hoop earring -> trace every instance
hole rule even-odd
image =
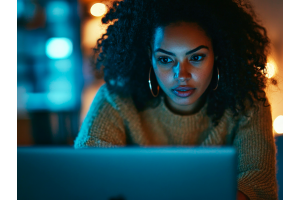
[[[219,76],[219,69],[217,67],[218,75],[218,79],[216,87],[213,89],[214,91],[218,88]]]
[[[159,84],[157,87],[157,93],[155,96],[152,90],[151,79],[150,78],[151,72],[151,68],[150,66],[149,77],[149,81],[148,79],[150,90],[151,92],[154,97],[157,97],[159,93]]]

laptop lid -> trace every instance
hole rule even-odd
[[[234,148],[228,147],[193,147],[189,148],[179,147],[157,148],[149,148],[145,147],[141,148],[101,148],[89,149],[57,148],[18,147],[17,166],[17,170],[18,174],[17,178],[18,200],[27,199],[33,200],[36,199],[58,199],[121,200],[164,200],[203,199],[207,200],[212,199],[235,199],[237,191],[237,167],[236,152]]]

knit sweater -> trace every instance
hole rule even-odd
[[[238,120],[233,120],[232,112],[228,109],[226,109],[217,126],[213,126],[211,119],[206,115],[207,103],[196,113],[191,115],[179,115],[172,112],[166,105],[163,97],[159,105],[155,108],[150,108],[140,112],[135,108],[132,98],[129,97],[125,98],[115,94],[110,94],[105,84],[100,88],[95,97],[84,121],[74,144],[74,148],[99,147],[109,147],[124,146],[130,144],[145,146],[163,146],[167,145],[186,146],[201,146],[224,145],[230,145],[236,148],[238,155],[238,189],[248,196],[251,199],[277,199],[277,188],[275,164],[276,160],[275,155],[275,145],[272,127],[272,121],[270,107],[264,107],[262,101],[254,101],[258,108],[257,110],[248,106],[246,112],[247,116],[243,115],[238,116]]]

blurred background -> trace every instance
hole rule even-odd
[[[103,25],[100,20],[107,11],[107,7],[112,5],[113,0],[77,0],[17,0],[17,120],[17,146],[34,145],[72,145],[96,92],[104,82],[101,74],[94,71],[90,61],[96,41],[105,32],[108,25]],[[271,54],[268,59],[267,70],[267,76],[271,82],[276,78],[277,86],[270,84],[266,90],[272,109],[273,126],[275,136],[282,135],[283,107],[283,12],[283,0],[251,0],[258,17],[266,28],[271,41]]]
[[[107,7],[112,5],[113,0],[17,0],[17,146],[42,145],[63,146],[72,146],[82,122],[97,91],[104,82],[101,74],[94,71],[90,61],[96,41],[105,32],[108,25],[101,24],[101,19],[107,11]],[[271,53],[268,59],[267,70],[267,76],[271,82],[277,80],[277,86],[270,84],[266,90],[271,106],[275,139],[277,147],[277,179],[280,187],[279,192],[279,199],[282,199],[282,185],[283,121],[283,0],[250,0],[258,17],[266,28],[271,41]]]
[[[101,26],[101,16],[106,13],[106,5],[110,5],[110,1],[101,2],[84,0],[80,1],[70,0],[17,0],[17,112],[17,142],[18,146],[30,145],[73,145],[73,141],[78,133],[81,124],[93,98],[100,85],[104,83],[99,73],[94,73],[90,60],[93,53],[92,49],[95,45],[97,40],[106,30],[107,26]]]

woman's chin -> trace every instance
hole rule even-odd
[[[195,104],[195,99],[192,97],[184,97],[186,98],[179,97],[176,97],[172,98],[173,103],[174,103],[181,106],[185,106],[192,105],[194,102]]]

